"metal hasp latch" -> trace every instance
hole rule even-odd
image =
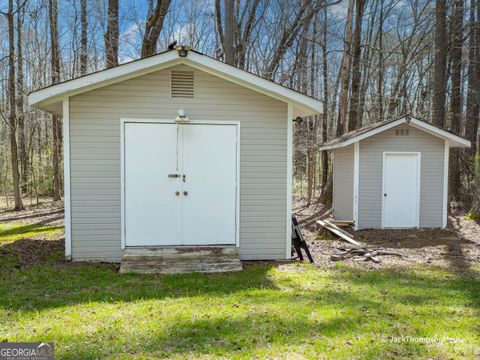
[[[185,175],[177,174],[168,174],[168,178],[182,178],[183,182],[186,182],[186,175],[184,174]]]

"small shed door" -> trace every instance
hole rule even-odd
[[[191,123],[179,125],[168,123],[125,123],[124,134],[125,218],[124,222],[126,246],[198,245],[235,244],[236,237],[237,177],[237,125]]]
[[[391,228],[410,228],[419,226],[419,202],[420,180],[420,153],[385,153],[384,158],[383,181],[383,216],[382,227]]]

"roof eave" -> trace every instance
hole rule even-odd
[[[456,135],[450,133],[444,130],[438,128],[425,122],[415,118],[411,116],[410,121],[411,125],[420,129],[434,136],[442,138],[448,142],[450,148],[455,147],[467,148],[471,147],[471,142],[468,140]]]
[[[168,67],[179,58],[177,51],[171,51],[160,55],[147,58],[102,71],[88,75],[35,91],[29,94],[28,99],[29,105],[39,108],[44,107],[49,104],[60,101],[65,97],[71,96],[122,81],[126,80]]]
[[[307,116],[323,112],[323,104],[321,101],[295,91],[269,80],[263,78],[222,62],[217,61],[214,68],[211,63],[212,58],[193,52],[185,60],[186,64],[203,71],[230,81],[264,94],[268,96],[294,105],[294,116]]]
[[[86,92],[92,90],[170,67],[177,64],[185,64],[211,74],[239,84],[245,87],[282,101],[293,104],[294,116],[306,116],[323,112],[322,102],[273,82],[201,54],[191,51],[187,57],[179,57],[177,50],[168,52],[95,73],[32,92],[27,98],[30,105],[50,112],[50,104],[61,102],[63,98]]]
[[[444,130],[438,128],[414,117],[410,116],[405,116],[401,118],[367,132],[363,133],[339,143],[319,147],[319,151],[328,150],[349,146],[355,143],[402,124],[404,123],[409,124],[432,135],[443,139],[447,141],[450,148],[458,147],[467,148],[471,147],[471,142],[459,136],[450,133]]]

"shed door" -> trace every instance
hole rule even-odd
[[[183,172],[185,179],[183,190],[187,195],[183,195],[183,244],[189,245],[202,244],[235,244],[236,200],[236,178],[237,174],[236,153],[237,149],[236,142],[236,125],[216,125],[192,124],[183,127]]]
[[[181,125],[153,123],[125,123],[125,228],[126,246],[197,245],[235,244],[236,232],[237,140],[237,125],[185,124]]]
[[[419,199],[420,163],[419,154],[415,153],[386,153],[384,159],[384,164],[383,177],[384,181],[383,190],[383,227],[392,228],[410,228],[419,226],[419,216],[418,203]]]
[[[176,191],[180,191],[180,184],[178,179],[168,177],[168,175],[178,173],[176,152],[177,138],[177,129],[175,124],[125,123],[124,135],[125,143],[124,149],[125,191],[125,237],[127,246],[179,245],[181,240],[181,205],[180,196],[175,195]]]

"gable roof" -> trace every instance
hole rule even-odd
[[[319,150],[329,150],[347,146],[402,124],[406,124],[448,141],[450,147],[471,147],[471,142],[448,131],[439,128],[411,115],[406,115],[399,118],[395,118],[372,124],[350,132],[340,137],[324,143],[320,146]]]
[[[240,85],[279,100],[284,102],[293,104],[293,117],[306,116],[322,112],[322,102],[314,98],[249,72],[189,49],[187,57],[180,57],[178,50],[170,50],[165,52],[100,71],[37,90],[29,94],[28,101],[30,105],[48,111],[62,113],[62,98],[86,92],[122,81],[181,64],[186,65]]]

